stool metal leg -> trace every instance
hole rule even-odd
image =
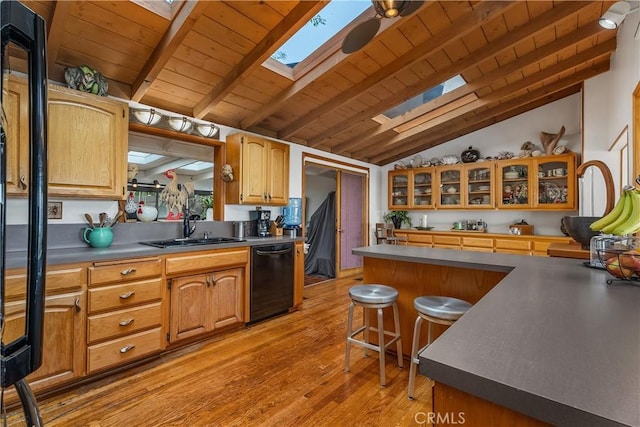
[[[364,342],[369,343],[370,343],[369,334],[371,328],[370,325],[370,309],[366,307],[363,307],[364,315]],[[369,350],[366,346],[364,349],[364,356],[367,357],[369,356]]]
[[[396,343],[397,349],[398,366],[401,368],[403,367],[403,357],[401,340],[400,333],[399,311],[396,303],[394,303],[392,307],[393,307],[394,322],[395,333],[398,338]]]
[[[350,343],[351,345],[350,339],[352,334],[353,328],[352,329],[353,323],[353,316],[355,305],[353,302],[350,305],[349,309],[347,327],[347,334],[345,354],[345,360],[344,371],[349,373],[350,350]]]
[[[380,349],[379,353],[380,375],[380,383],[382,387],[386,386],[385,369],[385,350],[386,352],[384,333],[383,315],[383,311],[382,307],[377,309],[378,333],[378,338]]]
[[[417,360],[420,334],[422,321],[423,321],[422,317],[418,316],[416,320],[414,328],[411,354],[410,367],[409,378],[408,391],[408,395],[409,399],[413,400],[415,385],[416,376],[416,372],[419,360]]]

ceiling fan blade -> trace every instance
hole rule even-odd
[[[415,12],[424,4],[424,0],[410,0],[405,3],[405,7],[400,10],[399,15],[402,17],[407,16]]]
[[[380,20],[376,18],[372,18],[359,24],[350,31],[344,39],[342,45],[342,52],[346,54],[352,53],[357,51],[366,45],[371,40],[375,37],[380,27]]]

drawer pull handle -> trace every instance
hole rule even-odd
[[[120,353],[124,354],[125,353],[129,352],[129,351],[134,349],[135,347],[135,345],[128,345],[120,349]]]
[[[119,322],[119,325],[124,327],[127,326],[128,326],[133,323],[135,319],[133,318],[129,318],[131,319],[124,320]]]
[[[76,297],[74,303],[75,309],[78,314],[81,310],[80,297]]]
[[[136,272],[136,269],[134,268],[128,268],[130,269],[126,269],[122,271],[121,270],[121,275],[125,276]]]
[[[129,298],[135,295],[135,292],[133,291],[129,291],[129,292],[122,294],[119,297],[124,300]]]
[[[212,285],[215,286],[217,283],[217,281],[214,275],[212,275],[211,278]]]
[[[208,276],[205,279],[205,280],[207,287],[210,287],[211,284],[210,279]]]
[[[23,175],[21,175],[20,178],[19,183],[20,181],[20,188],[21,190],[25,190],[27,189],[27,185],[25,176]]]

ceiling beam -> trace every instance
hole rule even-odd
[[[514,6],[518,2],[508,1],[502,2],[483,2],[470,12],[457,19],[451,24],[396,60],[380,68],[375,72],[332,99],[297,119],[279,132],[279,138],[285,140],[293,135],[306,126],[316,121],[345,103],[350,101],[367,90],[372,86],[392,77],[397,73],[409,67],[426,56],[440,50],[445,46],[462,38],[483,24]]]
[[[425,115],[467,95],[511,74],[531,65],[542,61],[549,56],[556,55],[560,51],[592,37],[604,30],[595,21],[568,34],[492,71],[456,89],[384,123],[377,127],[343,141],[332,144],[326,144],[326,147],[330,148],[335,152],[341,152],[348,147],[351,152],[356,148],[364,147],[382,135],[398,128],[400,132],[404,130],[403,126]]]
[[[180,10],[170,24],[167,30],[145,64],[142,70],[135,80],[132,86],[131,100],[138,102],[143,98],[146,92],[162,70],[166,64],[191,30],[199,18],[206,9],[211,6],[211,2],[203,1],[192,0],[185,1]]]
[[[455,120],[449,120],[440,122],[438,126],[429,129],[430,134],[426,138],[436,138],[447,132],[452,132],[454,128],[467,126],[469,120],[474,124],[480,117],[480,121],[488,115],[493,115],[502,114],[511,110],[515,109],[528,102],[551,95],[556,92],[565,89],[604,72],[608,71],[610,67],[609,62],[605,62],[592,66],[555,82],[532,91],[506,102],[500,103],[499,99],[495,100],[495,108],[489,113],[487,110],[477,114],[470,114],[473,112],[468,110],[469,116],[465,119],[459,117]],[[402,145],[395,149],[388,147],[386,152],[375,151],[375,154],[368,156],[369,161],[376,164],[389,158],[401,158],[423,149],[425,142],[425,136],[421,133],[412,134],[413,140],[407,144],[406,140],[402,141]],[[482,106],[487,106],[491,104],[485,104]]]
[[[291,37],[297,31],[302,27],[327,4],[329,0],[319,0],[315,1],[301,1],[284,17],[282,21],[273,28],[223,79],[202,99],[196,105],[193,110],[193,116],[200,119],[204,117],[212,110],[215,105],[221,101],[238,86],[242,83],[244,79],[254,71],[279,48],[281,44]]]
[[[364,55],[364,49],[352,54],[346,54],[342,52],[341,45],[346,33],[359,24],[376,16],[375,10],[371,6],[351,23],[329,40],[330,47],[328,47],[317,57],[310,59],[311,64],[307,65],[305,60],[297,66],[305,67],[301,74],[295,73],[295,80],[293,84],[278,94],[268,105],[252,114],[240,122],[241,129],[248,129],[264,120],[282,107],[290,99],[299,93],[326,73],[332,71],[344,60],[348,58],[353,59],[355,55]],[[380,34],[389,29],[394,29],[403,22],[399,19],[383,19],[378,32]]]
[[[47,45],[47,66],[48,70],[53,70],[57,59],[59,50],[63,40],[65,23],[71,11],[75,4],[75,2],[59,0],[55,1],[54,8],[50,22],[47,23],[48,28]]]
[[[339,123],[335,123],[326,130],[308,141],[308,146],[315,147],[321,145],[324,140],[331,137],[379,114],[420,93],[457,75],[489,58],[497,55],[525,39],[529,38],[555,25],[584,8],[590,6],[591,2],[566,1],[543,13],[529,22],[517,28],[500,38],[460,59],[434,74],[430,77],[406,88],[370,107],[363,110]]]

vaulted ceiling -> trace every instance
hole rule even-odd
[[[64,67],[88,64],[109,78],[110,94],[154,107],[305,145],[375,164],[386,164],[580,91],[582,82],[609,69],[611,55],[616,47],[616,32],[602,29],[596,22],[613,1],[428,1],[413,15],[394,19],[385,18],[376,37],[360,51],[346,55],[339,48],[349,26],[292,69],[270,58],[282,43],[320,11],[326,1],[175,1],[170,5],[162,1],[24,1],[47,21],[49,78],[63,82]],[[389,109],[460,73],[467,84],[392,120],[381,114]],[[373,8],[369,8],[352,25],[374,16]]]

